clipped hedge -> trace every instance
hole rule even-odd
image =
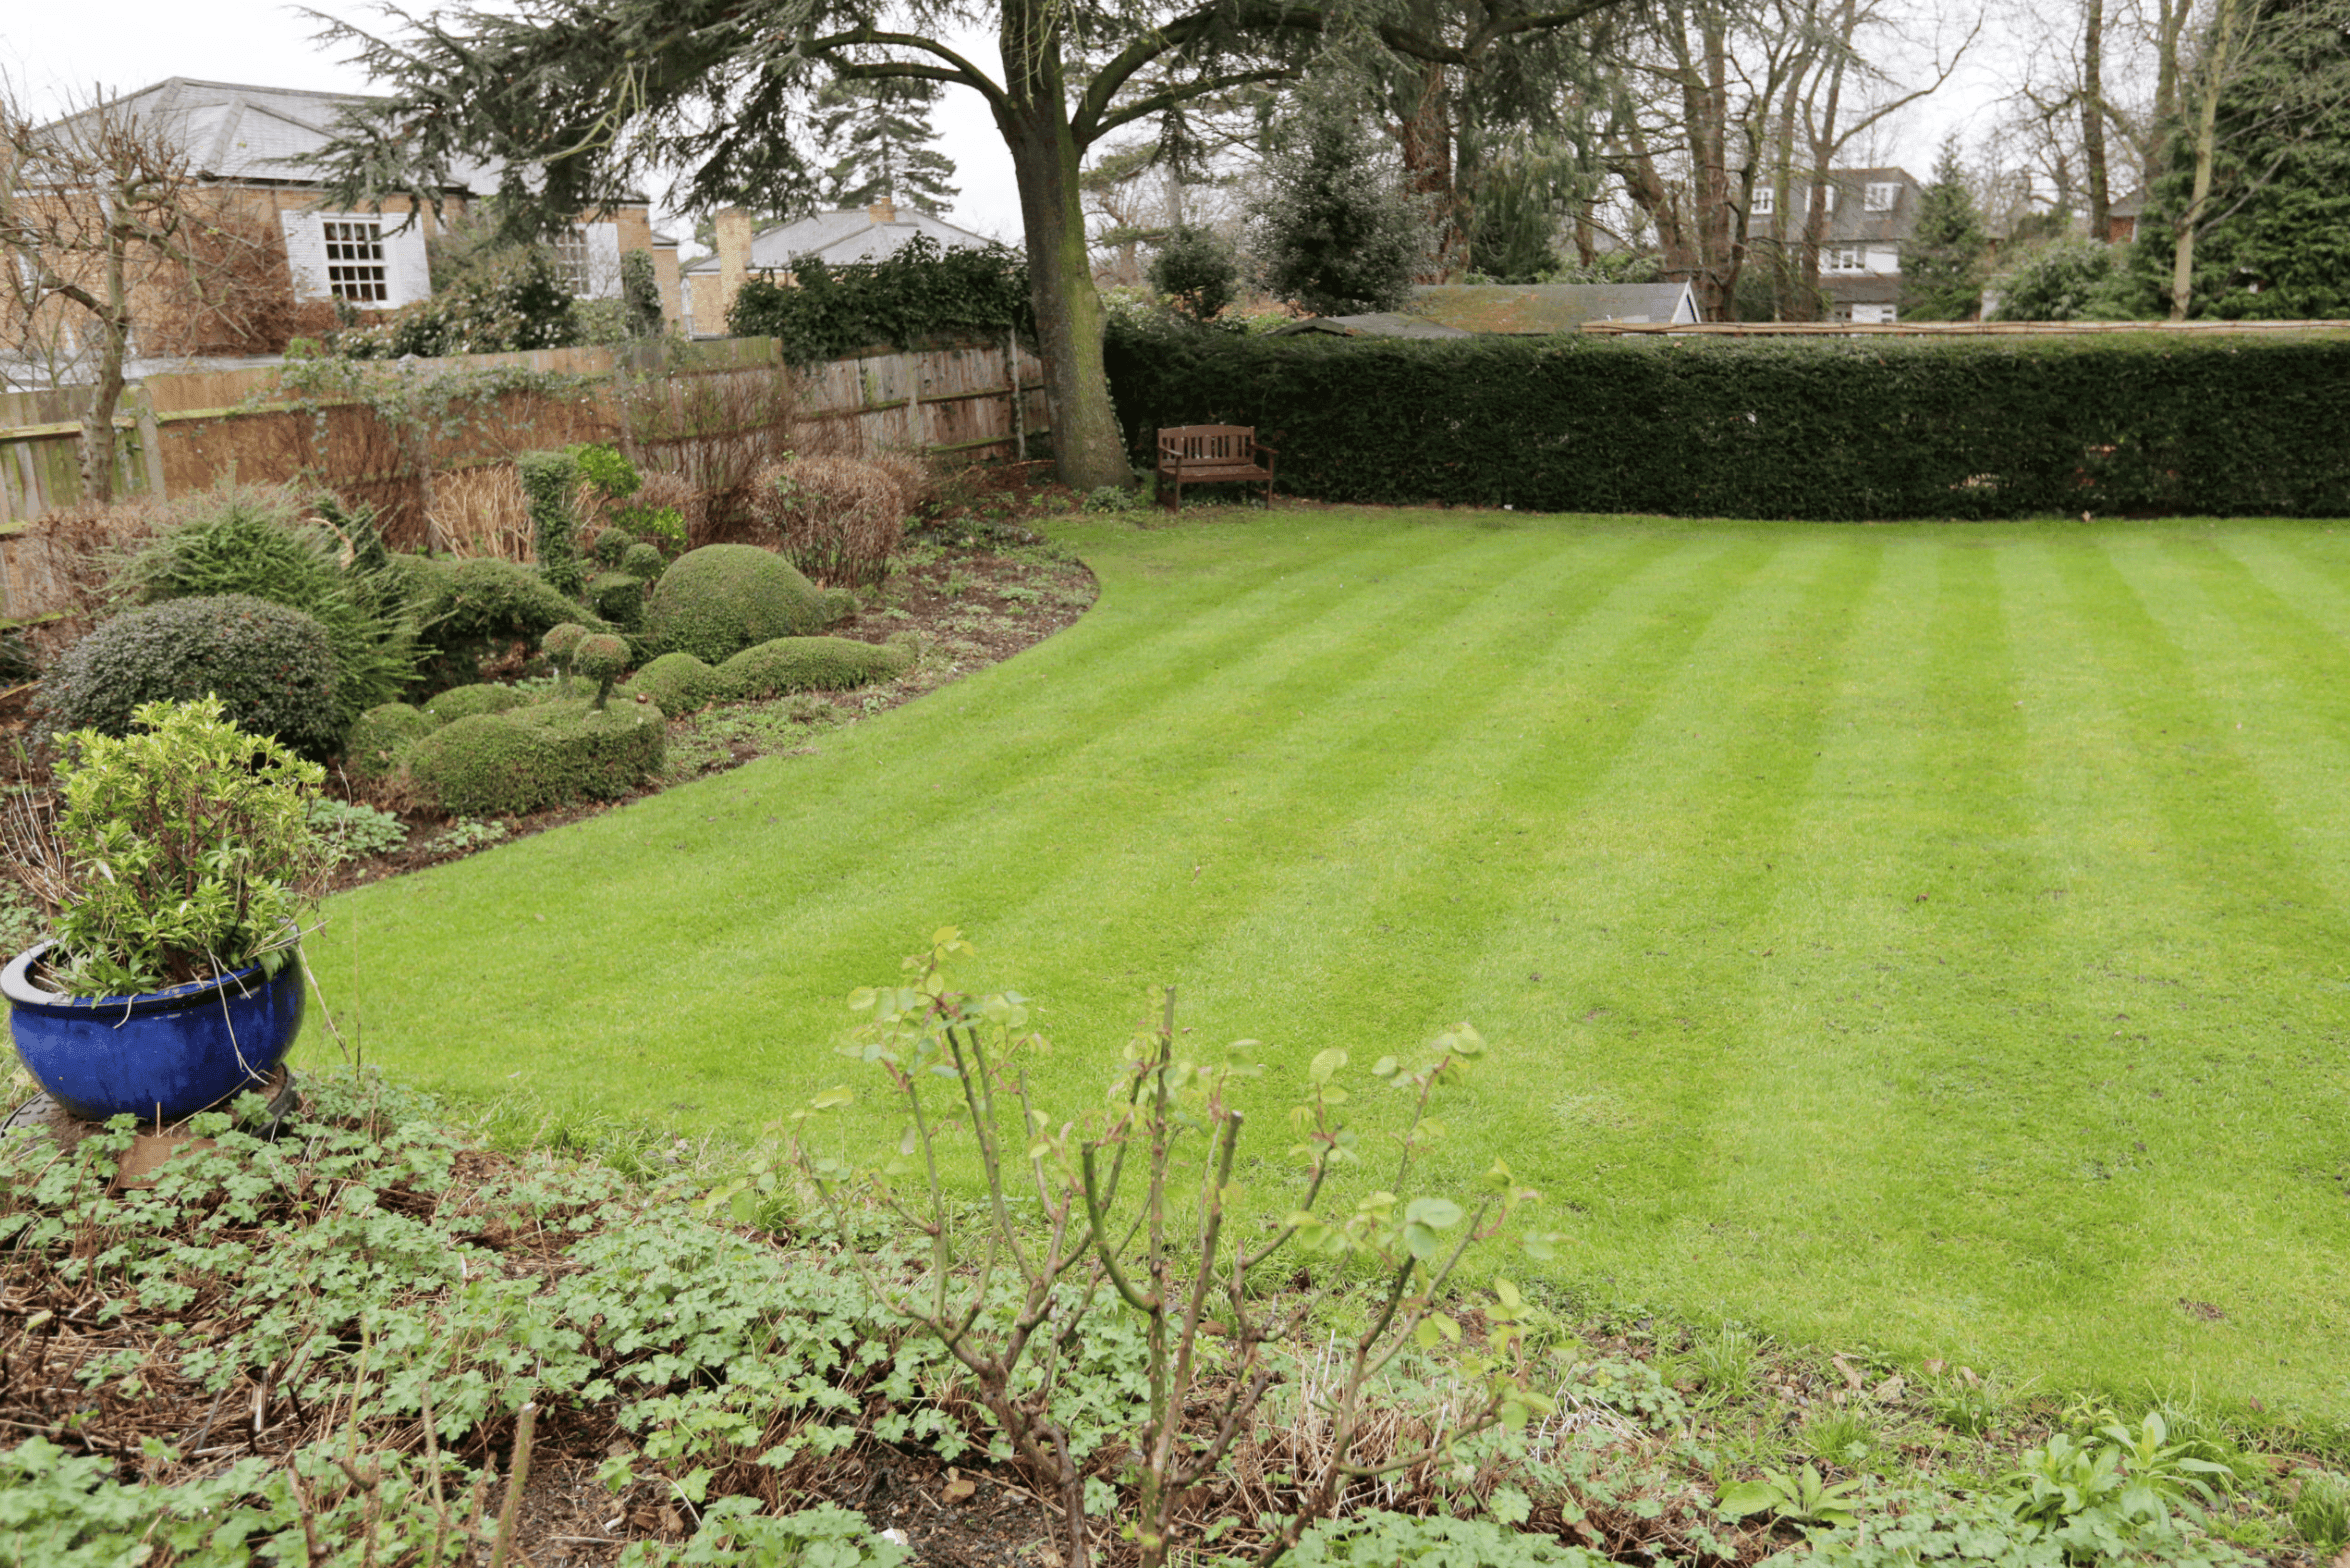
[[[839,617],[841,605],[821,592],[785,560],[766,549],[744,544],[715,544],[691,551],[671,565],[654,587],[644,611],[644,639],[649,648],[690,653],[714,666],[742,650],[777,638],[812,633]]]
[[[484,713],[501,713],[524,705],[531,700],[531,694],[511,685],[496,683],[476,683],[451,688],[442,692],[423,705],[422,712],[436,726]]]
[[[669,717],[683,717],[724,695],[712,667],[689,653],[673,652],[662,655],[640,668],[623,689],[624,694],[649,696]]]
[[[537,811],[579,799],[617,799],[660,771],[665,758],[666,726],[662,713],[650,704],[629,703],[598,711],[579,699],[526,706],[502,713],[483,713],[456,720],[418,741],[409,753],[411,775],[447,813],[464,816],[512,815]]]
[[[527,501],[533,528],[534,550],[540,573],[550,585],[567,596],[579,595],[585,580],[585,567],[578,548],[574,502],[583,476],[577,454],[568,450],[522,452],[515,458],[516,470]]]
[[[345,738],[345,770],[362,778],[384,777],[396,770],[408,748],[437,728],[437,720],[424,710],[403,702],[390,702],[368,709],[353,725]]]
[[[336,703],[337,666],[331,636],[318,620],[305,612],[248,595],[217,595],[170,600],[103,623],[67,650],[43,688],[42,699],[51,727],[64,730],[93,729],[115,737],[128,734],[133,710],[147,702],[219,696],[231,721],[248,733],[275,737],[308,758],[325,759],[339,750],[344,727]]]
[[[902,645],[876,645],[842,638],[821,636],[775,639],[734,655],[714,672],[719,691],[733,700],[756,700],[800,691],[845,690],[902,674],[912,663],[912,652]]]
[[[1277,448],[1281,489],[1329,501],[1509,505],[1525,510],[1840,520],[2083,513],[2350,516],[2350,337],[2183,337],[2150,333],[2087,337],[1890,339],[1488,338],[1442,341],[1249,337],[1193,327],[1113,320],[1106,349],[1113,395],[1135,455],[1147,460],[1156,427],[1207,422],[1252,425]]]

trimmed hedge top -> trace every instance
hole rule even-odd
[[[1805,519],[1992,518],[2051,512],[2350,515],[2350,337],[1941,339],[1483,338],[1434,342],[1308,337],[1268,339],[1172,325],[1113,321],[1106,349],[1113,393],[1133,451],[1147,458],[1156,427],[1201,423],[1253,424],[1279,451],[1282,488],[1328,501],[1510,505],[1527,510]]]

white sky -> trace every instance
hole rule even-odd
[[[364,76],[313,40],[316,23],[299,8],[276,0],[104,0],[100,7],[71,0],[0,0],[0,69],[44,105],[69,90],[87,93],[93,85],[126,92],[172,76],[277,86],[362,91],[370,86]],[[949,87],[935,111],[939,148],[955,161],[961,196],[945,216],[965,227],[1016,246],[1021,237],[1011,163],[983,101],[971,91]],[[1941,95],[1908,111],[1881,151],[1923,179],[1929,172],[1935,144],[1947,128],[1970,132],[1999,87],[1986,64],[1971,64]],[[371,25],[380,19],[373,7],[344,0],[319,0],[315,8]],[[968,56],[991,68],[1000,59],[990,36],[976,35],[955,41]],[[1919,0],[1947,17],[1957,15],[1959,0]],[[1923,45],[1931,23],[1918,28],[1912,41]]]

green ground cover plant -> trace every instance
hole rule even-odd
[[[740,1139],[839,1080],[833,1005],[911,930],[951,915],[1032,995],[1064,1038],[1121,1033],[1153,978],[1178,982],[1203,1037],[1262,1037],[1267,1075],[1239,1092],[1244,1111],[1291,1104],[1315,1055],[1473,1018],[1516,1067],[1467,1083],[1430,1176],[1466,1182],[1502,1151],[1572,1241],[1535,1281],[1600,1309],[1646,1303],[1795,1343],[1863,1348],[1956,1411],[1982,1397],[1938,1362],[2015,1393],[2194,1390],[2245,1420],[2319,1431],[2350,1417],[2344,1253],[2348,866],[2337,782],[2350,763],[2350,531],[2324,522],[1814,526],[1332,509],[1142,527],[1115,516],[1053,523],[1101,580],[1102,600],[1070,631],[903,709],[580,825],[337,898],[312,960],[339,1003],[357,957],[371,1058],[437,1089],[547,1117]],[[597,908],[594,945],[517,910]],[[1725,1352],[1720,1386],[1769,1393],[1767,1365]],[[1039,1089],[1073,1103],[1093,1074],[1055,1058]],[[467,1018],[468,1052],[442,1047],[451,1011]]]

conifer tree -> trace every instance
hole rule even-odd
[[[905,79],[837,80],[826,85],[817,100],[816,135],[828,163],[820,179],[821,200],[836,210],[864,206],[885,198],[934,211],[951,204],[958,193],[955,162],[929,145],[936,135],[929,114],[942,89],[937,82]]]
[[[1963,179],[1955,136],[1943,141],[1931,183],[1922,194],[1916,231],[1902,258],[1902,287],[1898,313],[1904,320],[1947,321],[1971,319],[1979,306],[1988,238],[1983,220]]]
[[[1367,132],[1359,116],[1332,91],[1309,95],[1287,144],[1268,163],[1270,178],[1266,190],[1252,205],[1255,250],[1270,292],[1319,314],[1335,315],[1392,310],[1410,296],[1413,277],[1426,255],[1430,233],[1425,213]]]

